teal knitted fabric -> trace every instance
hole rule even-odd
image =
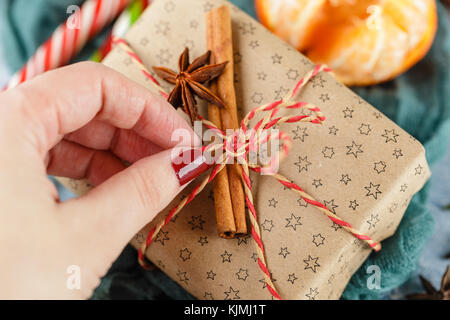
[[[4,58],[12,71],[18,70],[43,42],[49,37],[59,24],[63,22],[68,16],[67,11],[68,6],[73,5],[81,5],[84,0],[2,0],[0,3],[0,16],[1,44],[5,52]],[[76,59],[77,61],[86,60],[94,49],[98,48],[102,42],[105,32],[88,45],[80,54]]]
[[[450,131],[450,75],[448,65],[450,61],[450,25],[443,8],[439,5],[440,22],[437,37],[431,50],[425,59],[405,74],[386,84],[364,88],[357,88],[355,91],[424,144],[427,154],[427,158],[431,167],[445,152]],[[421,250],[433,229],[433,221],[426,207],[429,187],[425,186],[418,194],[414,196],[395,235],[383,242],[383,250],[379,253],[373,253],[352,278],[343,295],[343,299],[371,299],[376,298],[405,282],[416,266]],[[80,3],[82,0],[2,0],[0,4],[0,27],[3,45],[6,49],[6,58],[13,71],[19,68],[23,63],[50,34],[53,29],[66,17],[65,10],[68,4]],[[186,299],[192,297],[160,271],[143,271],[136,262],[136,251],[128,246],[102,281],[92,298],[99,299],[122,298],[155,299],[162,298]],[[366,270],[369,265],[376,265],[380,267],[382,274],[380,290],[369,290],[366,285],[367,277]],[[232,0],[250,15],[255,16],[252,0]]]

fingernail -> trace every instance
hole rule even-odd
[[[197,148],[182,151],[176,156],[172,158],[172,166],[174,170],[179,181],[180,186],[182,186],[194,179],[209,169],[213,165],[207,163],[206,159],[201,149]]]

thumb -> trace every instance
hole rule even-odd
[[[79,247],[94,251],[98,258],[98,251],[105,253],[111,261],[104,261],[109,264],[119,255],[123,248],[137,232],[153,219],[159,212],[163,210],[186,185],[186,184],[209,168],[205,158],[199,149],[190,149],[183,151],[179,148],[170,149],[140,160],[129,167],[113,176],[82,197],[62,203],[60,208],[66,213],[63,214],[64,224],[73,235]],[[91,249],[95,246],[95,250]]]

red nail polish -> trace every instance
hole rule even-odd
[[[191,149],[182,151],[179,155],[172,159],[172,166],[176,174],[181,187],[182,186],[187,183],[194,179],[204,172],[209,169],[212,165],[207,163],[206,159],[201,149]]]

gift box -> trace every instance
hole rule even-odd
[[[394,233],[412,197],[424,184],[430,176],[424,149],[420,143],[373,107],[333,78],[332,74],[320,73],[301,90],[301,100],[319,106],[327,118],[320,126],[307,123],[282,124],[278,128],[292,136],[293,145],[288,157],[281,163],[279,171],[322,203],[332,212],[361,232],[378,241],[383,241]],[[191,56],[197,57],[206,51],[206,13],[214,8],[225,4],[231,7],[236,94],[241,117],[256,107],[282,98],[306,74],[315,67],[310,61],[282,40],[273,35],[256,21],[228,2],[220,0],[154,1],[124,38],[147,67],[164,65],[176,71],[178,57],[185,47],[190,48]],[[269,176],[253,173],[251,177],[255,207],[257,212],[268,268],[277,291],[283,299],[338,299],[351,277],[373,250],[364,242],[357,239],[310,204]],[[159,232],[146,254],[147,258],[198,299],[270,299],[274,296],[267,290],[266,281],[258,263],[257,249],[250,235],[231,239],[219,238],[217,231],[212,186],[209,185]],[[154,86],[122,48],[116,47],[102,62],[153,91]],[[137,248],[144,242],[150,230],[167,216],[168,212],[196,185],[195,181],[148,225],[130,241]],[[79,196],[89,190],[89,184],[83,181],[59,179]],[[199,101],[200,114],[207,117],[207,105]],[[171,87],[162,82],[163,88],[170,92]]]

